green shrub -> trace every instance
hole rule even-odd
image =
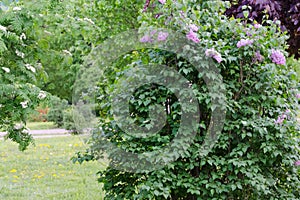
[[[68,103],[66,100],[62,100],[59,98],[55,96],[53,96],[50,101],[49,104],[49,111],[47,115],[47,120],[53,122],[59,127],[63,127],[64,121],[64,110],[68,108]]]
[[[103,183],[107,199],[270,199],[300,199],[300,183],[295,162],[300,159],[295,138],[299,132],[299,125],[296,118],[297,104],[296,94],[299,88],[296,72],[285,62],[287,36],[281,33],[277,24],[266,20],[267,26],[261,27],[243,23],[235,18],[228,19],[221,14],[225,11],[225,4],[219,1],[169,1],[165,4],[156,4],[148,7],[148,11],[140,16],[142,28],[167,27],[183,33],[194,42],[187,47],[193,49],[193,45],[198,45],[205,50],[197,57],[191,57],[185,51],[179,55],[158,49],[142,49],[122,57],[123,59],[117,60],[111,68],[104,68],[98,84],[104,98],[100,98],[101,116],[98,132],[94,131],[90,153],[78,156],[80,161],[99,158],[106,153],[110,162],[109,168],[99,172],[99,182]],[[133,79],[137,68],[148,63],[164,64],[177,71],[188,80],[198,101],[200,109],[200,121],[198,125],[197,133],[190,146],[174,146],[177,151],[171,152],[163,158],[176,157],[175,161],[167,164],[161,169],[134,172],[122,170],[122,166],[145,167],[140,163],[135,162],[142,153],[161,150],[176,137],[179,128],[181,113],[184,106],[180,105],[172,92],[159,85],[146,84],[135,91],[130,100],[129,112],[135,123],[147,128],[149,117],[150,107],[155,104],[165,106],[167,111],[166,125],[156,134],[145,138],[137,138],[123,131],[112,111],[114,96],[109,97],[109,93],[120,90],[119,86],[123,84],[123,88],[130,87],[131,82],[125,83],[120,81],[125,75]],[[201,156],[199,152],[209,127],[213,108],[211,102],[214,97],[208,92],[208,88],[203,79],[205,73],[200,73],[185,58],[198,61],[202,56],[211,57],[223,78],[226,96],[226,119],[217,143],[205,157]],[[138,157],[126,158],[122,152],[140,153]],[[187,133],[193,125],[193,120],[185,130]],[[151,158],[144,163],[154,162],[156,158]],[[144,38],[143,42],[153,42]],[[125,45],[120,40],[119,47]],[[120,150],[112,148],[112,144]],[[159,17],[153,18],[159,12]]]
[[[80,113],[76,113],[76,112],[72,106],[69,107],[63,111],[63,126],[61,126],[67,130],[69,130],[74,134],[78,134],[83,133],[83,132],[78,125],[75,120],[75,116],[77,120],[81,117]]]
[[[287,65],[291,67],[291,69],[292,69],[297,73],[295,74],[298,81],[299,83],[300,81],[300,60],[295,59],[293,56],[291,58],[290,56],[287,60]]]

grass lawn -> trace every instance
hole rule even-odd
[[[27,126],[30,130],[40,130],[53,129],[57,128],[56,125],[55,126],[53,122],[29,122],[28,121]]]
[[[54,200],[99,200],[103,199],[102,185],[98,184],[96,173],[101,169],[105,168],[105,164],[100,162],[90,162],[81,164],[73,164],[69,159],[78,151],[82,151],[86,149],[82,136],[73,136],[69,137],[57,138],[35,139],[36,146],[31,146],[26,152],[20,152],[17,145],[9,141],[0,140],[0,199],[11,200],[33,200],[37,199]]]

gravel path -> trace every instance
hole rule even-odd
[[[70,131],[63,129],[51,129],[49,130],[30,130],[29,133],[33,135],[34,138],[47,138],[58,137],[62,137],[71,136]],[[6,134],[6,132],[0,132],[0,138],[3,138]]]

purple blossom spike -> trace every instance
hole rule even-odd
[[[260,53],[259,51],[256,51],[253,61],[256,62],[262,62],[264,58],[263,57]]]
[[[207,57],[211,57],[215,59],[218,63],[222,62],[222,58],[220,53],[218,52],[213,48],[209,49],[208,48],[205,52],[205,54]]]
[[[289,115],[290,111],[291,112],[288,108],[282,115],[278,116],[277,121],[276,119],[275,124],[282,124],[284,120],[289,116],[286,115]]]
[[[180,12],[179,10],[180,16],[181,18],[185,18],[185,13],[181,10]]]
[[[277,121],[276,119],[275,124],[282,124],[284,120],[286,115],[282,115],[284,116],[278,116]]]
[[[158,35],[157,40],[160,41],[165,41],[167,38],[169,34],[168,32],[159,32]]]
[[[299,160],[295,162],[294,165],[296,166],[300,166],[300,160]]]
[[[195,32],[197,32],[199,30],[198,26],[194,25],[196,24],[192,24],[189,26],[190,30],[191,30]]]
[[[199,43],[200,41],[200,40],[195,32],[192,32],[194,31],[190,29],[189,33],[185,36],[190,40],[191,40],[196,43]]]
[[[284,55],[281,51],[272,49],[271,57],[270,57],[273,63],[280,65],[284,65],[286,62],[285,56]]]
[[[166,2],[166,0],[158,0],[161,4],[165,4]]]
[[[242,39],[237,43],[237,47],[239,48],[244,46],[251,45],[253,42],[253,40],[246,39]]]
[[[259,28],[263,25],[258,24],[254,24],[254,28],[258,29]]]
[[[144,43],[151,42],[152,42],[152,40],[150,36],[148,35],[143,36],[140,40],[140,42]]]

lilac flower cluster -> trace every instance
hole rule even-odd
[[[296,93],[296,98],[299,99],[300,99],[300,93],[298,93],[297,95]]]
[[[152,40],[150,36],[148,35],[144,35],[140,40],[140,42],[144,43],[151,42],[152,42]]]
[[[200,41],[200,40],[195,32],[191,29],[190,29],[189,33],[185,36],[190,40],[191,40],[196,43],[199,43]]]
[[[253,40],[245,39],[240,39],[242,40],[238,41],[237,46],[239,48],[244,46],[251,45],[253,42]]]
[[[222,62],[222,58],[220,53],[218,52],[213,48],[209,49],[208,48],[205,52],[205,54],[207,57],[211,57],[215,59],[218,63]]]
[[[296,166],[300,166],[300,160],[299,160],[295,162],[294,165]]]
[[[167,38],[169,34],[168,32],[159,32],[157,38],[158,41],[165,41]]]
[[[278,50],[276,50],[272,49],[271,57],[270,57],[273,63],[280,65],[284,65],[286,62],[285,55],[284,57],[283,53]]]
[[[278,117],[276,121],[275,120],[275,124],[282,124],[283,122],[287,117],[287,116],[290,112],[290,110],[289,109],[285,111],[285,113],[279,116]]]
[[[258,24],[254,24],[254,28],[258,29],[259,28],[263,25]]]
[[[157,32],[158,31],[154,30],[150,32],[150,35],[144,35],[140,40],[140,42],[144,43],[148,43],[148,42],[150,43],[154,41],[153,36],[154,38],[154,36]],[[157,41],[164,41],[168,38],[169,34],[168,32],[158,32],[157,37]]]
[[[165,4],[166,2],[166,0],[158,0],[161,4]]]
[[[263,57],[260,53],[260,51],[256,51],[253,61],[254,62],[262,62],[264,58]]]
[[[192,24],[189,26],[190,30],[191,30],[195,32],[197,32],[199,30],[198,26],[194,25],[196,24]]]

